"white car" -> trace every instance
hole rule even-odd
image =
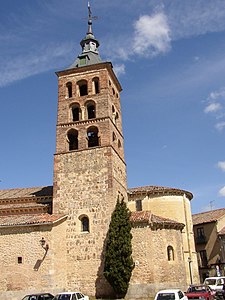
[[[160,290],[156,295],[154,299],[155,300],[188,300],[188,299],[184,292],[178,289],[168,289],[166,290]]]
[[[79,292],[61,292],[63,293],[58,293],[54,298],[53,300],[89,300],[89,297]]]
[[[209,286],[212,290],[222,290],[223,288],[224,283],[225,285],[225,277],[209,277],[205,279],[204,284]]]

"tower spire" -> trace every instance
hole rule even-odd
[[[92,29],[92,15],[90,3],[88,0],[88,30],[87,34],[93,34]]]
[[[80,44],[82,48],[82,52],[77,58],[75,61],[69,68],[79,67],[87,65],[90,65],[102,62],[102,61],[99,55],[98,49],[99,45],[100,45],[98,40],[95,37],[93,33],[92,27],[92,23],[93,19],[96,19],[97,17],[92,16],[91,5],[90,7],[90,3],[88,0],[88,30],[85,37],[81,40]]]

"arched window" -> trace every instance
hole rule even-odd
[[[79,95],[82,96],[88,95],[88,88],[87,81],[85,80],[79,80],[81,81],[77,82],[77,84],[79,88]]]
[[[80,217],[81,225],[81,231],[83,232],[87,232],[91,231],[89,229],[89,218],[86,216],[82,216]]]
[[[89,149],[91,147],[99,146],[98,128],[94,126],[90,126],[92,127],[89,127],[87,131],[88,145]]]
[[[113,131],[112,137],[114,142],[116,140],[116,136],[114,132]]]
[[[93,88],[94,94],[96,94],[100,93],[99,80],[98,76],[97,78],[96,76],[95,79],[94,77],[92,81],[93,83]]]
[[[121,143],[119,139],[118,142],[118,148],[121,148]]]
[[[77,150],[78,148],[78,131],[74,129],[72,129],[68,131],[67,135],[69,146],[69,151],[73,150]]]
[[[71,106],[72,114],[72,121],[79,121],[80,119],[80,114],[81,112],[79,104],[74,104]]]
[[[67,90],[67,97],[70,98],[72,97],[72,84],[73,83],[69,82],[66,84]]]
[[[96,112],[95,103],[94,101],[90,101],[86,104],[87,114],[87,118],[90,119],[96,118]]]
[[[174,250],[172,246],[168,246],[167,249],[167,253],[168,261],[174,261]]]

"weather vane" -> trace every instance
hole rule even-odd
[[[96,20],[99,18],[96,16],[92,16],[91,8],[90,3],[88,0],[88,22],[89,28],[88,32],[91,33],[92,33],[92,30],[91,26],[92,24],[92,20]]]

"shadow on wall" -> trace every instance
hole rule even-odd
[[[43,263],[48,251],[48,249],[45,249],[45,253],[42,259],[38,259],[35,264],[33,268],[35,270],[33,271],[38,271],[42,263]]]
[[[105,252],[106,247],[106,243],[108,236],[108,232],[104,241],[103,248],[103,249],[101,253],[100,260],[101,261],[100,264],[97,274],[97,278],[95,282],[95,289],[96,293],[95,296],[96,298],[111,299],[115,299],[116,296],[113,289],[106,279],[103,273],[104,271]]]

